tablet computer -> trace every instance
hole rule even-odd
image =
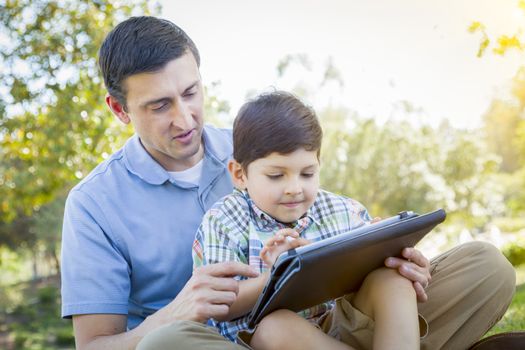
[[[272,268],[269,279],[250,314],[249,327],[253,328],[264,316],[278,309],[288,309],[297,312],[356,291],[368,273],[384,265],[384,260],[390,256],[400,256],[402,249],[413,246],[437,225],[445,220],[446,214],[443,208],[420,216],[413,212],[403,212],[397,215],[372,224],[367,224],[343,234],[288,251],[280,255]]]

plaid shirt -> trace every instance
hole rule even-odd
[[[254,267],[261,273],[269,269],[260,257],[260,252],[267,240],[279,230],[285,228],[291,228],[297,231],[302,237],[314,242],[338,235],[360,226],[371,219],[367,210],[357,201],[325,191],[320,190],[314,203],[303,217],[291,224],[284,224],[277,221],[259,209],[245,191],[234,190],[234,192],[216,203],[205,215],[197,233],[193,247],[193,254],[194,268],[204,265],[229,261],[235,261],[244,263]],[[247,322],[249,314],[230,322],[218,322],[211,320],[212,324],[217,327],[220,333],[227,338],[233,341],[237,338],[237,333],[248,328]],[[300,313],[305,318],[312,319],[332,308],[333,302],[328,302],[311,308]],[[237,280],[247,279],[238,275]]]

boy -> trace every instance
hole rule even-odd
[[[301,312],[302,317],[288,310],[280,310],[267,316],[251,335],[247,331],[247,315],[254,305],[266,282],[271,268],[279,255],[286,250],[336,235],[365,224],[371,220],[361,203],[319,189],[319,159],[322,131],[314,111],[291,94],[283,92],[273,92],[260,96],[242,106],[234,123],[234,158],[227,166],[237,189],[212,207],[205,215],[194,242],[194,267],[226,261],[242,262],[257,268],[262,275],[241,281],[237,299],[233,301],[227,316],[214,322],[224,336],[232,340],[237,340],[256,349],[298,348],[335,349],[365,348],[386,349],[419,349],[419,335],[417,301],[412,282],[391,269],[381,268],[369,274],[358,292]]]

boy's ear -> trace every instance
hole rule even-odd
[[[119,120],[125,124],[129,124],[130,122],[130,118],[128,114],[124,109],[123,105],[114,97],[108,94],[107,94],[105,99],[108,106],[113,113]]]
[[[245,176],[244,171],[240,163],[239,163],[234,159],[233,159],[229,161],[228,165],[228,169],[230,173],[234,186],[238,189],[242,190],[246,189],[245,180]]]

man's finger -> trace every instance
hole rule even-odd
[[[248,277],[256,277],[260,274],[254,268],[246,264],[238,262],[230,261],[202,266],[195,270],[197,274],[205,274],[216,277],[233,277],[238,275]]]
[[[230,291],[214,291],[209,294],[209,300],[208,298],[209,303],[214,304],[222,304],[230,306],[234,303],[237,298],[237,293]]]

